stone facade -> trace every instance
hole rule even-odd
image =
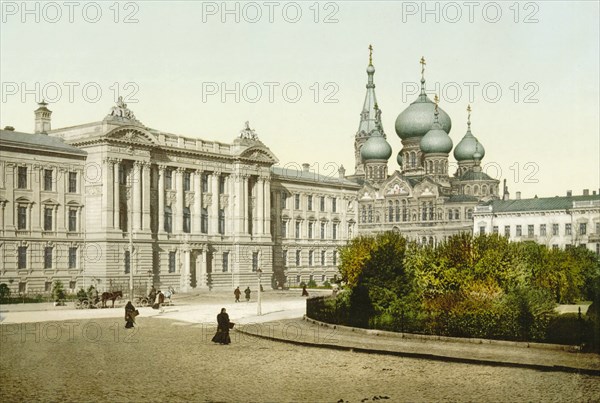
[[[586,247],[600,255],[600,195],[594,191],[592,195],[586,190],[583,195],[574,196],[570,195],[561,197],[506,200],[499,200],[476,207],[474,213],[473,228],[474,234],[489,233],[497,233],[508,238],[512,241],[534,241],[552,248]]]

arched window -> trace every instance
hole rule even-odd
[[[434,171],[436,174],[439,173],[440,170],[439,161],[436,160],[434,166],[435,164],[434,169]]]
[[[392,201],[388,201],[388,221],[391,222],[393,221],[393,208]]]
[[[395,222],[400,221],[400,209],[399,202],[397,199],[395,202]]]
[[[454,212],[454,219],[459,220],[460,218],[460,213],[458,209],[455,209]]]
[[[453,218],[453,212],[452,210],[448,210],[448,220],[452,220]]]
[[[468,209],[467,212],[467,219],[472,219],[473,210],[472,209]]]
[[[363,223],[366,223],[366,206],[362,206],[361,214],[361,218]]]
[[[423,202],[421,208],[421,220],[425,221],[426,219],[427,221],[427,206],[425,202]]]
[[[482,193],[483,195],[487,195],[488,191],[487,185],[482,185]]]
[[[410,155],[410,164],[411,168],[415,168],[416,166],[416,156],[415,152],[411,152]]]
[[[478,185],[474,185],[474,195],[479,195],[479,187]]]
[[[408,219],[408,213],[407,204],[406,200],[402,200],[402,221],[406,222]]]
[[[367,212],[368,217],[368,221],[369,223],[373,222],[373,212],[372,205],[369,205],[368,208],[368,214]]]
[[[470,185],[467,185],[466,188],[466,194],[469,195],[471,194],[471,189]]]
[[[433,202],[429,202],[428,205],[428,214],[429,220],[434,220],[434,213]]]

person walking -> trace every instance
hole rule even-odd
[[[303,298],[305,296],[307,296],[308,298],[309,294],[306,288],[306,285],[303,285],[302,290],[302,294]]]
[[[249,302],[250,300],[251,291],[249,287],[249,285],[245,290],[244,292],[245,294],[246,301]]]
[[[236,304],[238,302],[240,302],[241,290],[240,292],[239,285],[234,291],[235,300]]]
[[[234,323],[230,322],[229,317],[227,313],[225,308],[221,308],[221,313],[217,315],[217,331],[213,338],[212,337],[212,342],[218,343],[223,345],[230,344],[231,340],[229,334],[230,329],[234,327]]]
[[[135,317],[139,315],[139,311],[135,308],[131,301],[128,301],[128,302],[125,307],[125,319],[126,323],[125,328],[133,328],[134,326],[135,321]]]

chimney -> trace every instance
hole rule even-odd
[[[304,172],[308,173],[309,171],[310,164],[306,163],[304,163],[302,164],[303,172]]]
[[[567,190],[567,197],[572,197],[572,190]]]
[[[509,200],[509,196],[508,188],[506,184],[506,179],[504,179],[503,184],[504,182],[503,188],[504,186],[503,195],[503,200]]]
[[[42,102],[38,103],[39,108],[34,111],[35,117],[35,134],[47,134],[47,132],[51,130],[51,116],[52,112],[45,106],[49,105],[42,100]]]
[[[589,189],[583,189],[583,195],[585,196],[589,196]]]
[[[340,164],[339,170],[338,168],[339,177],[340,179],[344,179],[345,177],[345,169],[342,164],[341,166]]]
[[[15,128],[11,126],[6,126],[4,129],[4,130],[9,131],[15,131]]]
[[[520,200],[521,198],[521,193],[522,192],[518,191],[515,194],[516,200]]]

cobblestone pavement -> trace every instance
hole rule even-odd
[[[594,369],[599,357],[553,350],[491,345],[470,345],[453,346],[445,342],[407,340],[382,334],[378,335],[322,327],[293,317],[302,315],[305,301],[295,293],[270,295],[266,292],[263,301],[263,316],[256,316],[256,302],[234,304],[228,295],[194,296],[181,295],[175,306],[167,307],[164,313],[143,307],[135,330],[124,330],[123,309],[79,310],[50,307],[48,311],[37,312],[2,309],[0,376],[0,397],[3,402],[30,401],[105,401],[108,395],[112,401],[154,402],[175,401],[277,402],[357,402],[383,400],[392,402],[417,401],[536,401],[600,401],[600,377],[587,374],[543,371],[526,368],[444,361],[326,348],[318,348],[263,339],[234,330],[230,346],[211,344],[216,314],[221,306],[226,307],[239,330],[267,335],[280,335],[288,340],[314,342],[341,346],[351,342],[358,348],[370,346],[379,350],[396,348],[408,352],[452,355],[462,351],[477,359],[495,359],[504,355],[509,360],[535,358],[539,362],[554,365],[563,353],[580,363],[589,359]]]

